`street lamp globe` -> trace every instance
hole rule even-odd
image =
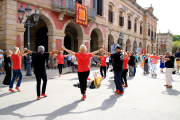
[[[31,14],[32,8],[31,9],[29,3],[27,8],[25,8],[25,9],[27,13],[26,15],[28,18]]]
[[[23,7],[22,5],[18,11],[18,17],[21,24],[22,21],[24,16],[25,10],[24,12]]]
[[[38,14],[36,9],[34,15],[33,13],[34,19],[35,20],[33,21],[38,22],[39,18],[39,12]]]

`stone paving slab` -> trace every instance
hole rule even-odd
[[[164,73],[160,73],[158,68],[158,76],[152,78],[150,74],[146,75],[143,74],[143,70],[141,68],[137,68],[137,75],[134,77],[128,79],[128,83],[129,87],[125,89],[125,95],[117,95],[113,93],[115,89],[112,72],[108,72],[106,79],[102,80],[102,84],[100,88],[96,89],[87,89],[87,98],[84,102],[79,99],[82,97],[79,89],[73,86],[74,83],[78,82],[78,78],[77,73],[64,74],[61,78],[55,76],[54,79],[48,79],[46,94],[49,96],[40,100],[36,100],[36,83],[33,78],[29,79],[23,81],[20,88],[22,92],[10,93],[7,87],[0,86],[0,120],[66,120],[118,120],[179,120],[180,118],[179,114],[180,108],[180,80],[179,78],[180,74],[173,75],[173,88],[168,89],[164,87],[165,81],[165,77]],[[93,78],[93,71],[99,71],[99,68],[93,68],[90,74],[90,77]]]

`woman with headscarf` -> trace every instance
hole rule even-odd
[[[84,96],[81,98],[82,100],[86,99],[86,91],[87,83],[87,79],[90,73],[90,68],[89,64],[91,56],[93,56],[98,53],[99,53],[99,50],[92,53],[87,53],[87,49],[85,45],[81,45],[79,49],[79,53],[76,53],[63,47],[63,49],[69,53],[70,54],[74,56],[78,59],[78,76],[80,85],[81,93]]]

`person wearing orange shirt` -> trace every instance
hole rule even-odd
[[[151,73],[153,77],[154,75],[157,76],[156,72],[157,68],[157,61],[159,58],[160,57],[156,56],[156,52],[155,51],[151,57],[150,55],[150,57],[152,61],[151,64],[152,62],[152,66]]]
[[[70,54],[74,56],[78,59],[78,75],[80,86],[81,94],[84,96],[81,98],[82,100],[86,99],[86,91],[87,83],[87,79],[90,73],[90,67],[89,65],[91,56],[93,56],[98,53],[99,53],[100,50],[96,51],[92,53],[87,53],[87,49],[85,45],[82,44],[79,49],[80,52],[78,53],[72,52],[74,51],[69,50],[64,47],[62,48]]]
[[[68,55],[63,55],[63,54],[62,50],[61,53],[60,51],[56,57],[58,58],[58,64],[59,72],[59,76],[60,78],[62,73],[62,69],[64,58],[65,56],[67,59]]]

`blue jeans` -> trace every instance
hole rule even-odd
[[[19,79],[17,83],[16,87],[20,87],[20,86],[22,79],[23,78],[21,69],[19,70],[13,70],[13,75],[9,88],[11,88],[12,90],[13,86],[13,85],[17,75],[19,76]]]
[[[26,71],[27,65],[27,60],[24,60],[25,69]]]
[[[122,71],[117,72],[119,71],[114,71],[115,76],[114,77],[115,82],[117,91],[119,88],[120,92],[123,92],[124,91],[122,86],[121,77]]]

